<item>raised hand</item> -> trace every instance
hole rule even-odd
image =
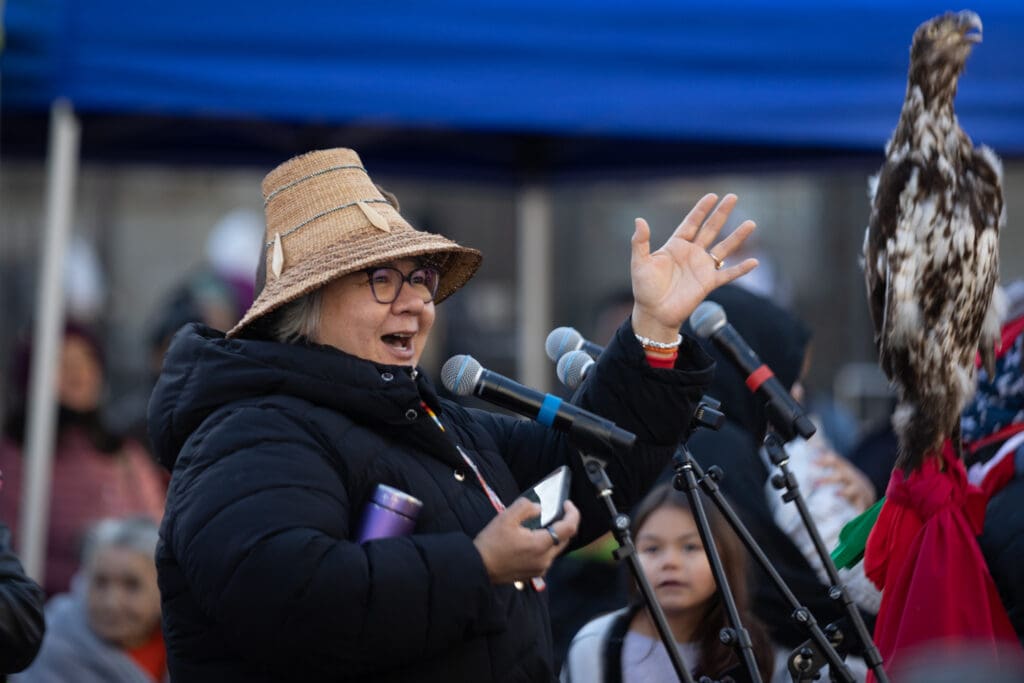
[[[698,201],[662,247],[652,253],[650,247],[650,229],[644,218],[637,218],[635,231],[632,238],[631,274],[634,303],[632,322],[634,333],[662,342],[670,342],[675,339],[680,327],[702,300],[714,289],[730,282],[754,269],[757,265],[757,259],[748,258],[737,264],[727,264],[728,257],[738,249],[755,229],[754,221],[746,220],[725,239],[714,245],[715,239],[736,204],[737,197],[729,193],[719,204],[717,194],[707,194]]]

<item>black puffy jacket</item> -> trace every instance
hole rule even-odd
[[[0,681],[4,680],[4,674],[23,671],[31,663],[39,651],[45,631],[44,604],[45,596],[43,589],[26,575],[18,559],[10,548],[10,532],[6,525],[0,522]]]
[[[578,540],[587,541],[606,529],[609,521],[564,437],[532,422],[470,409],[439,398],[424,374],[361,360],[329,347],[225,338],[210,329],[194,324],[177,333],[149,407],[150,430],[157,456],[173,471],[157,555],[165,635],[172,678],[182,681],[553,681],[550,635],[544,594],[491,584],[472,538],[497,514],[455,446],[466,450],[505,504],[560,464],[574,465],[572,498],[584,515]],[[579,403],[638,435],[638,444],[626,458],[612,457],[608,470],[622,504],[641,495],[670,455],[711,373],[711,360],[688,340],[674,371],[649,368],[626,323],[580,391]],[[413,535],[357,544],[351,540],[365,502],[379,482],[410,492],[424,503]],[[441,416],[444,432],[422,411],[421,400]]]

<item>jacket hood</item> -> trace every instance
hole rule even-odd
[[[765,298],[735,285],[727,285],[713,291],[706,298],[723,306],[728,321],[788,390],[799,377],[811,335],[809,327],[794,315]],[[715,375],[707,393],[722,402],[722,408],[728,419],[739,424],[760,442],[767,428],[767,412],[763,401],[750,392],[745,384],[746,376],[709,340],[701,339],[701,343],[715,361]]]
[[[352,356],[332,347],[313,344],[285,344],[273,341],[240,338],[226,339],[223,333],[193,322],[179,330],[170,344],[160,376],[151,396],[148,411],[148,426],[155,456],[168,469],[172,468],[185,441],[213,412],[230,403],[276,395],[288,396],[344,413],[355,421],[383,425],[406,424],[405,411],[425,401],[436,410],[439,404],[436,392],[423,373],[410,367],[378,364]]]

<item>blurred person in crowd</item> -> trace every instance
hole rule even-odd
[[[153,520],[143,517],[102,519],[89,532],[84,543],[80,570],[73,581],[71,593],[54,596],[46,606],[47,632],[37,659],[24,673],[12,679],[14,683],[50,683],[56,681],[73,681],[77,683],[158,683],[167,679],[166,656],[160,625],[160,601],[154,558],[159,529]]]
[[[44,585],[48,595],[66,591],[78,563],[82,535],[90,524],[103,517],[145,513],[157,519],[162,516],[166,480],[155,462],[139,443],[122,437],[108,428],[100,413],[104,384],[104,363],[100,341],[90,329],[70,320],[64,327],[60,355],[56,398],[59,404],[52,477]],[[11,395],[3,440],[0,444],[0,468],[9,484],[0,496],[0,515],[16,530],[20,514],[22,482],[25,466],[23,453],[31,347],[26,340],[17,350],[11,368]]]
[[[63,262],[61,283],[65,317],[87,325],[95,325],[100,321],[107,301],[107,277],[93,242],[80,232],[74,232],[69,237]],[[38,264],[21,259],[8,262],[6,252],[0,255],[0,309],[4,314],[5,327],[0,336],[0,387],[8,388],[7,374],[12,369],[3,367],[12,359],[13,350],[19,342],[18,334],[33,316],[32,308],[38,286]],[[8,414],[10,397],[5,390],[0,396],[0,414]]]
[[[776,522],[769,496],[772,467],[762,450],[762,441],[769,427],[765,401],[747,389],[746,375],[709,341],[705,346],[716,362],[715,377],[707,393],[719,401],[726,419],[720,430],[698,429],[689,439],[690,450],[704,469],[716,464],[725,471],[720,487],[747,528],[801,604],[808,608],[822,627],[845,616],[841,606],[827,597],[827,588],[804,554],[787,532]],[[736,286],[728,286],[712,292],[707,298],[723,306],[728,321],[787,389],[791,389],[804,371],[811,334],[806,325],[792,314],[760,296]],[[782,646],[793,649],[808,638],[807,632],[790,618],[793,610],[761,567],[754,570],[753,609],[766,624],[773,639]],[[858,506],[873,495],[863,476],[837,454],[831,454],[822,464],[827,466],[831,493],[847,496],[850,504]]]
[[[174,333],[187,322],[200,322],[216,330],[225,331],[233,328],[252,303],[264,229],[262,216],[256,211],[245,208],[237,208],[224,215],[212,229],[205,243],[203,262],[188,272],[172,289],[165,298],[150,326],[149,340],[152,356],[154,374],[159,374],[160,363]]]
[[[153,353],[154,373],[158,374],[163,355],[174,333],[188,322],[201,322],[216,330],[225,331],[233,327],[252,303],[264,232],[263,217],[253,209],[239,207],[228,212],[214,226],[205,240],[203,260],[190,269],[167,294],[150,324],[149,339]]]
[[[174,333],[189,322],[200,322],[221,332],[233,327],[252,303],[254,284],[263,233],[263,218],[257,211],[240,207],[230,211],[219,220],[205,240],[203,261],[192,268],[161,297],[147,323],[146,335],[147,365],[145,374],[136,378],[133,387],[109,404],[106,414],[111,424],[119,431],[149,446],[146,411],[150,394],[160,372],[163,359]]]
[[[45,628],[43,605],[45,596],[41,587],[26,576],[21,564],[10,546],[10,532],[6,525],[0,522],[0,681],[4,675],[21,671],[29,665],[38,652],[43,639]]]
[[[408,225],[393,199],[377,189],[354,150],[313,151],[280,164],[263,181],[267,228],[255,303],[227,336],[202,325],[191,324],[174,337],[150,405],[151,434],[159,457],[173,472],[157,557],[170,671],[175,680],[223,682],[298,680],[553,681],[551,639],[541,576],[573,537],[589,542],[607,527],[607,513],[591,487],[568,438],[531,421],[464,407],[440,398],[418,364],[434,320],[435,306],[467,282],[479,266],[480,253]],[[637,218],[630,261],[635,307],[577,397],[579,405],[604,416],[638,437],[631,454],[605,453],[621,503],[637,499],[669,458],[683,427],[674,416],[691,412],[711,372],[709,357],[677,330],[707,292],[755,268],[754,260],[721,266],[754,228],[747,222],[720,243],[714,241],[737,198],[707,196],[700,200],[661,249],[651,252],[647,222]],[[359,520],[379,483],[399,489],[423,502],[412,533],[359,542]],[[572,494],[561,519],[536,530],[522,526],[541,509],[518,494],[564,463],[574,468]]]
[[[875,503],[877,499],[876,489],[868,477],[834,449],[817,419],[817,415],[812,414],[817,430],[809,440],[797,437],[784,446],[789,457],[788,468],[795,477],[812,519],[826,549],[831,551],[839,541],[839,535],[844,526]],[[765,495],[777,524],[791,539],[817,573],[820,581],[829,586],[829,575],[795,504],[787,504],[782,497],[784,490],[777,489],[769,479],[765,486]],[[881,598],[880,592],[865,576],[862,562],[853,567],[839,569],[840,579],[858,606],[870,614],[877,614]],[[809,343],[800,377],[794,382],[790,393],[799,404],[807,405],[802,379],[808,371],[812,356],[811,347]],[[769,469],[774,473],[776,469],[762,447],[762,454]]]
[[[722,643],[718,633],[731,625],[687,496],[667,482],[656,486],[633,511],[630,528],[644,573],[663,612],[684,664],[696,679],[704,675],[720,680],[727,676],[736,681],[752,680],[732,646]],[[561,676],[562,683],[634,683],[677,680],[676,674],[652,617],[637,588],[632,585],[630,606],[591,621],[573,638]],[[764,626],[750,611],[748,584],[748,558],[741,542],[711,501],[699,493],[708,515],[709,526],[743,625],[751,637],[754,657],[761,681],[788,682],[785,657],[775,653]]]
[[[979,368],[976,393],[963,412],[961,421],[969,481],[980,485],[988,496],[979,544],[1010,621],[1020,641],[1024,644],[1024,557],[1024,311],[1016,307],[1015,289],[1007,288],[1011,295],[1011,309],[1018,315],[1003,324],[1001,341],[997,354],[994,374],[990,377],[984,368]],[[993,470],[1001,466],[1005,468],[998,478],[993,475]]]
[[[229,330],[253,302],[256,274],[259,267],[264,227],[264,216],[254,209],[240,207],[230,211],[219,220],[208,237],[205,246],[205,256],[209,271],[231,288],[236,311],[228,325],[222,328],[212,325],[216,329]]]
[[[234,325],[241,316],[234,288],[228,283],[208,270],[203,269],[193,272],[161,301],[149,326],[146,338],[147,364],[145,376],[137,378],[136,387],[114,400],[105,414],[113,428],[151,449],[149,438],[146,412],[150,395],[161,370],[163,359],[174,333],[190,322],[200,322],[215,329],[224,330]]]
[[[189,322],[200,322],[216,330],[225,331],[233,327],[252,303],[257,269],[262,248],[263,218],[258,212],[245,208],[236,208],[221,218],[206,239],[203,262],[190,270],[163,298],[150,322],[147,337],[151,378],[149,389],[159,374],[163,359],[174,333]]]

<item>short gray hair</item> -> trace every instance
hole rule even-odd
[[[149,558],[155,558],[155,553],[159,538],[159,528],[154,520],[146,516],[135,516],[123,518],[105,518],[94,524],[87,533],[82,548],[82,565],[88,570],[94,557],[99,550],[110,547],[123,548],[134,551]]]
[[[275,312],[269,324],[269,333],[271,338],[282,343],[299,343],[315,339],[319,331],[321,316],[322,294],[322,286],[294,300],[287,303]]]

